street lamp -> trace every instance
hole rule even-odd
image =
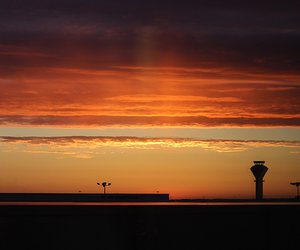
[[[290,183],[291,185],[296,186],[297,191],[297,195],[296,198],[299,198],[299,190],[300,182],[294,182]]]
[[[97,181],[97,185],[100,185],[98,186],[102,185],[103,187],[104,194],[106,194],[106,186],[110,186],[111,184],[112,183],[102,182],[101,184],[98,182]]]

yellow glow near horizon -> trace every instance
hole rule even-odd
[[[297,167],[300,154],[300,142],[268,141],[201,140],[165,138],[87,137],[25,137],[15,138],[3,138],[0,144],[2,162],[0,183],[0,192],[98,192],[99,190],[95,183],[100,179],[104,179],[113,183],[108,191],[118,193],[134,192],[141,193],[169,193],[174,198],[221,198],[254,197],[254,187],[253,178],[249,170],[253,160],[260,159],[266,160],[266,164],[270,169],[266,177],[265,192],[266,197],[293,197],[293,190],[288,183],[300,174]]]

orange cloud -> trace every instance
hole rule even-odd
[[[289,77],[270,75],[260,75],[240,72],[235,73],[221,68],[201,69],[165,67],[112,67],[104,69],[66,68],[53,68],[45,67],[38,71],[28,68],[4,78],[0,78],[0,126],[110,126],[274,126],[299,126],[300,120],[300,103],[299,99],[300,91],[300,86],[291,82]]]

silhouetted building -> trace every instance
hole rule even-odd
[[[0,201],[8,201],[25,202],[23,201],[30,202],[37,202],[35,201],[44,202],[165,202],[169,201],[169,194],[151,194],[136,193],[106,194],[84,193],[77,194],[75,193],[0,193]]]
[[[256,200],[262,200],[263,198],[263,182],[264,182],[263,178],[266,173],[268,170],[268,168],[264,165],[265,161],[254,161],[254,164],[250,169],[252,172],[255,178],[256,188]]]

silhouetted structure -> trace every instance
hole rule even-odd
[[[250,169],[252,172],[256,180],[255,179],[256,187],[256,200],[262,200],[263,198],[263,182],[264,182],[263,178],[266,173],[268,169],[265,165],[264,166],[265,161],[254,161],[254,164]]]
[[[296,193],[297,191],[296,198],[297,199],[299,199],[300,198],[299,194],[299,190],[300,182],[293,182],[289,184],[296,186],[296,191],[297,189]]]
[[[77,194],[79,193],[0,193],[0,201],[11,202],[56,202],[165,202],[169,201],[169,194],[156,194],[150,193],[146,194],[142,193],[120,193],[122,194],[115,193],[105,194],[87,193],[83,193]]]
[[[104,194],[106,194],[106,186],[110,186],[111,184],[112,183],[102,182],[101,184],[103,187]],[[100,183],[97,183],[97,185],[100,185]]]

